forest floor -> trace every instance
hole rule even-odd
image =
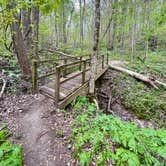
[[[71,160],[71,150],[69,150],[67,144],[67,140],[69,140],[70,134],[70,122],[72,118],[68,117],[67,120],[64,116],[62,112],[56,111],[53,102],[41,95],[21,95],[17,96],[13,95],[14,96],[6,97],[4,103],[1,102],[1,109],[2,109],[0,117],[1,117],[0,121],[0,125],[6,123],[9,129],[12,134],[11,140],[15,143],[22,145],[24,154],[24,166],[60,166],[71,165],[72,161]]]
[[[7,123],[9,129],[12,134],[11,140],[15,143],[22,145],[24,154],[24,165],[27,166],[65,166],[78,165],[72,158],[72,151],[70,143],[70,137],[71,133],[70,129],[70,125],[73,119],[73,114],[72,109],[68,109],[65,113],[61,110],[56,110],[52,101],[39,94],[35,95],[28,94],[26,95],[15,95],[5,96],[4,100],[0,101],[0,125]],[[125,121],[133,121],[137,123],[140,127],[156,127],[154,122],[146,120],[140,120],[134,113],[131,109],[126,109],[121,103],[119,94],[113,95],[112,91],[110,91],[110,87],[119,89],[119,86],[115,87],[111,87],[110,85],[114,80],[114,76],[121,78],[119,73],[112,70],[106,73],[103,79],[107,80],[103,85],[99,88],[98,95],[102,92],[111,92],[106,94],[107,99],[103,101],[103,98],[98,96],[99,98],[101,108],[107,111],[108,101],[111,96],[111,106],[110,110],[116,115]],[[124,65],[125,61],[116,60],[111,62],[112,64],[117,65]],[[108,76],[110,79],[112,76],[111,82],[107,81]]]

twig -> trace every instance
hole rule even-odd
[[[112,97],[110,95],[108,103],[107,110],[109,112],[113,115],[114,115],[114,112],[110,109]]]
[[[97,108],[98,111],[99,109],[99,105],[96,99],[93,99],[94,102]]]

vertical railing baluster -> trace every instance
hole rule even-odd
[[[60,94],[60,72],[61,68],[60,67],[56,67],[55,81],[55,93],[54,100],[56,105],[58,105]]]
[[[108,66],[109,57],[108,56],[108,51],[107,53],[107,62],[106,62]]]
[[[66,65],[64,68],[63,77],[66,77],[67,70],[66,69]],[[67,63],[67,58],[65,58],[64,61],[64,65],[68,64]]]
[[[86,60],[84,60],[83,63],[82,76],[82,86],[85,82],[86,70]]]
[[[81,72],[82,68],[82,63],[80,63],[79,69]],[[80,61],[82,61],[82,55],[80,58]]]
[[[34,94],[36,92],[38,87],[37,82],[38,73],[37,72],[37,61],[35,60],[33,61],[33,65],[32,78],[32,90]]]
[[[104,67],[104,55],[102,55],[102,70]]]

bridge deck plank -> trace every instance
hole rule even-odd
[[[90,78],[90,71],[87,71],[86,74],[85,79],[85,83],[83,86],[82,83],[82,76],[81,74],[72,79],[65,82],[61,83],[60,88],[60,99],[59,104],[60,102],[60,107],[64,107],[68,102],[67,100],[71,101],[70,100],[75,97],[74,92],[76,92],[76,95],[80,94],[80,92],[84,90],[85,92],[85,88],[89,87],[88,86],[88,84],[87,84]],[[53,99],[55,94],[55,92],[54,87],[55,87],[54,83],[54,79],[52,76],[52,80],[47,84],[43,86],[41,86],[39,90],[45,95],[48,96]],[[100,68],[102,67],[98,67],[97,70],[96,79],[97,79],[106,71],[107,67],[103,69]],[[79,72],[77,71],[65,77],[73,76],[71,75],[73,75]],[[66,79],[62,77],[61,80],[62,80]],[[86,84],[86,86],[84,85]]]

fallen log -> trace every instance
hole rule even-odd
[[[115,70],[123,72],[132,76],[146,83],[147,83],[156,89],[159,89],[157,85],[155,84],[161,85],[166,88],[166,84],[154,79],[155,78],[152,78],[148,76],[143,75],[139,73],[133,71],[120,67],[112,65],[109,65],[109,67]]]

